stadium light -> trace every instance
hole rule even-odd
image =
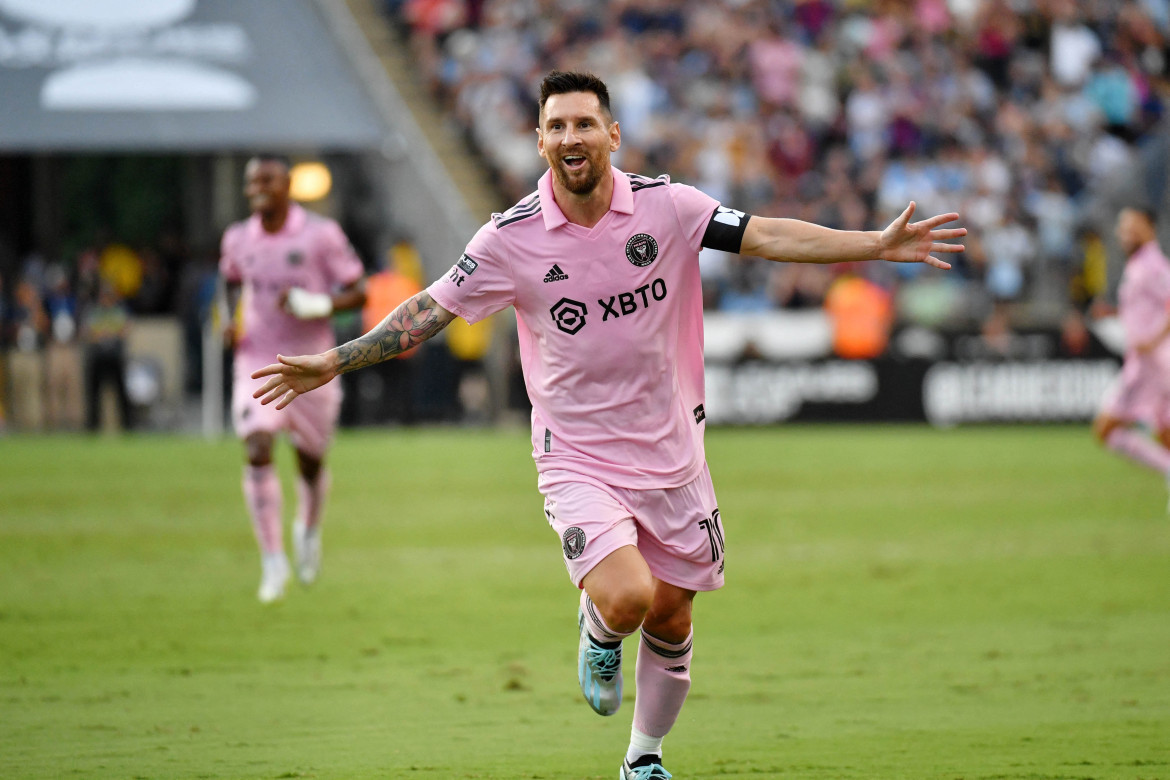
[[[332,176],[327,166],[323,163],[315,161],[298,163],[294,165],[290,173],[290,193],[292,198],[302,202],[319,200],[327,196],[331,190],[332,184]]]

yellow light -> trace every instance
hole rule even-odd
[[[331,174],[327,166],[319,162],[302,162],[294,165],[290,173],[290,193],[292,198],[302,202],[319,200],[327,196],[331,190],[332,182]]]

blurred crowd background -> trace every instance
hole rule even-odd
[[[546,164],[535,152],[536,92],[542,76],[552,68],[589,70],[607,80],[623,136],[617,167],[651,176],[666,173],[735,208],[758,215],[794,217],[844,229],[880,229],[913,199],[920,215],[957,210],[971,234],[951,273],[887,264],[825,267],[781,264],[705,250],[700,260],[708,310],[730,314],[867,306],[888,322],[981,334],[991,350],[1011,351],[1011,332],[1043,327],[1063,332],[1068,351],[1087,342],[1087,325],[1109,314],[1121,265],[1110,232],[1122,199],[1159,211],[1164,204],[1168,148],[1165,120],[1170,0],[380,0],[376,7],[408,47],[417,78],[495,182],[502,205],[531,193]],[[181,321],[186,357],[185,391],[196,396],[201,390],[201,339],[215,293],[217,250],[212,244],[189,245],[165,214],[149,220],[104,220],[96,208],[92,225],[74,227],[89,240],[62,244],[54,257],[37,250],[0,264],[0,349],[7,354],[8,415],[21,427],[93,427],[101,386],[113,387],[128,426],[127,396],[135,396],[133,372],[118,367],[125,334],[136,316],[169,316]],[[117,201],[147,212],[175,205],[141,183],[168,181],[167,162],[132,164]],[[387,270],[387,254],[364,248],[361,229],[338,215],[372,271]],[[440,366],[419,379],[431,395],[451,369]],[[425,284],[425,262],[406,262],[413,284]],[[396,244],[399,256],[412,251],[407,235]],[[163,226],[149,236],[134,228],[143,224]],[[138,395],[149,395],[149,377],[142,375]]]
[[[1058,321],[1070,311],[1082,311],[1108,290],[1102,234],[1112,216],[1101,204],[1110,174],[1124,169],[1163,120],[1170,5],[1164,0],[699,0],[500,0],[390,0],[384,7],[406,33],[434,96],[460,124],[512,202],[531,191],[544,163],[533,152],[536,87],[549,68],[591,70],[607,80],[624,139],[617,166],[649,175],[665,172],[736,208],[760,215],[795,217],[845,229],[883,228],[913,198],[921,215],[959,210],[971,233],[955,274],[925,278],[921,268],[868,266],[860,273],[893,296],[898,316],[931,324],[969,325],[1009,316],[1012,322]],[[778,265],[708,251],[703,260],[709,307],[733,312],[821,306],[839,268]],[[1161,191],[1142,194],[1160,202]]]

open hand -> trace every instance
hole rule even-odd
[[[952,213],[938,215],[922,221],[913,223],[909,221],[917,206],[912,200],[902,214],[881,233],[879,259],[905,263],[922,262],[944,270],[951,269],[951,264],[937,258],[931,253],[956,253],[964,251],[965,245],[942,242],[967,235],[967,228],[935,229],[941,225],[958,219],[960,214]]]
[[[330,357],[331,352],[314,355],[287,357],[278,355],[278,363],[268,365],[258,370],[250,376],[254,379],[269,377],[263,385],[253,393],[253,398],[260,398],[263,405],[277,401],[276,409],[283,409],[298,396],[317,388],[331,381],[338,373]]]

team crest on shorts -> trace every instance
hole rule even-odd
[[[579,557],[583,553],[586,543],[586,535],[582,529],[574,526],[567,529],[562,536],[564,556],[569,560],[573,560]]]
[[[637,267],[645,267],[651,264],[656,258],[658,254],[658,243],[650,234],[640,233],[631,237],[626,243],[625,252],[628,260]]]

